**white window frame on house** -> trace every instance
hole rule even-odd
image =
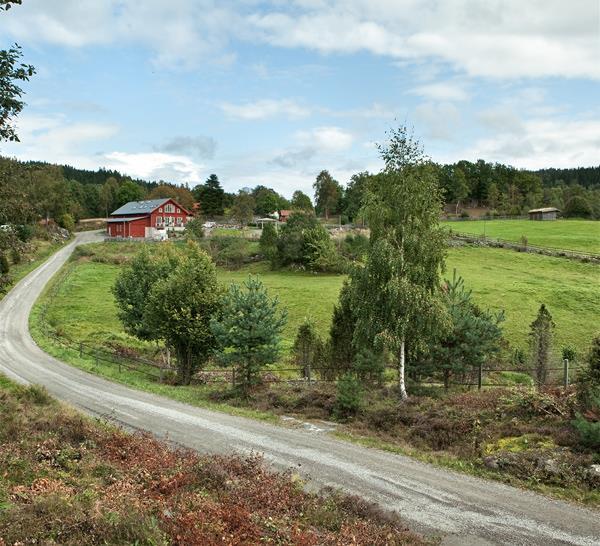
[[[156,219],[156,227],[159,227],[163,225],[163,217],[161,216],[157,216]]]
[[[180,208],[177,208],[176,211],[177,213],[181,213],[181,212]]]
[[[167,213],[174,213],[175,211],[175,207],[173,204],[169,203],[164,206],[164,211]]]
[[[170,227],[174,225],[174,217],[170,216],[166,216],[165,219],[165,223],[166,227]]]
[[[162,207],[157,210],[162,213],[163,211]]]
[[[176,225],[178,226],[182,226],[183,224],[183,218],[181,217],[177,217],[176,220]]]

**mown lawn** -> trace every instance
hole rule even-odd
[[[443,225],[456,232],[461,233],[480,235],[484,234],[488,237],[520,242],[524,235],[530,245],[580,251],[600,254],[600,221],[576,220],[569,220],[561,219],[556,221],[504,220],[493,220],[461,221],[443,222]]]
[[[511,345],[526,349],[528,328],[542,302],[548,306],[556,324],[556,350],[569,343],[583,353],[597,329],[597,310],[600,303],[600,267],[563,259],[489,248],[460,247],[449,250],[446,276],[450,277],[454,268],[461,274],[481,305],[506,312],[505,333]],[[58,293],[53,297],[48,313],[49,321],[75,339],[98,342],[112,342],[151,349],[151,345],[141,343],[124,333],[117,317],[111,289],[119,270],[119,266],[89,261],[83,261],[76,264]],[[283,307],[288,310],[288,323],[284,332],[284,348],[287,352],[292,344],[298,326],[307,316],[314,320],[323,336],[327,336],[331,314],[344,278],[339,275],[320,275],[309,273],[270,270],[265,263],[257,263],[237,271],[218,270],[222,283],[242,282],[251,274],[258,274],[272,295],[278,296]]]

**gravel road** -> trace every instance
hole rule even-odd
[[[76,245],[98,239],[98,234],[83,233],[20,282],[0,303],[0,371],[19,382],[44,384],[54,396],[91,414],[109,417],[127,426],[148,431],[199,451],[216,452],[260,452],[278,468],[292,468],[307,478],[313,486],[331,485],[379,503],[382,507],[399,512],[412,528],[425,533],[443,536],[442,544],[541,544],[545,545],[564,544],[600,545],[600,513],[500,484],[441,469],[404,457],[339,441],[323,432],[274,425],[190,406],[110,382],[67,365],[46,354],[33,342],[28,329],[28,318],[32,306],[48,281],[67,259]]]

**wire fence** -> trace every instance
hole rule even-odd
[[[600,262],[600,254],[576,250],[559,248],[547,246],[532,245],[526,242],[511,241],[499,238],[487,236],[483,234],[472,234],[459,232],[452,230],[450,233],[453,238],[469,242],[482,243],[491,246],[495,246],[517,250],[523,252],[531,252],[540,254],[584,260],[596,261]]]
[[[575,378],[578,368],[565,359],[561,361],[554,360],[551,366],[545,369],[545,380],[540,383],[537,368],[523,366],[509,368],[487,367],[476,367],[460,373],[445,373],[443,368],[433,367],[408,368],[406,381],[410,384],[431,387],[461,387],[482,389],[487,388],[510,387],[520,384],[526,386],[543,385],[568,387]],[[137,372],[154,381],[160,382],[173,381],[178,370],[170,364],[170,360],[162,350],[160,361],[127,353],[127,348],[113,348],[73,339],[51,324],[47,317],[50,305],[57,296],[75,267],[72,263],[54,281],[41,307],[39,323],[45,337],[76,356],[90,360],[97,366],[103,364],[112,366],[119,372],[125,370]],[[268,384],[282,383],[308,386],[318,383],[335,384],[339,381],[340,373],[327,366],[312,366],[308,364],[304,366],[297,365],[285,367],[274,365],[259,373],[261,382]],[[235,386],[243,380],[242,371],[234,367],[224,368],[213,364],[195,373],[194,382],[201,384],[228,384]],[[382,374],[364,379],[373,383],[394,384],[397,380],[397,368],[393,366],[385,366]]]

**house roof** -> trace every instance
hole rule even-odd
[[[560,212],[560,210],[556,208],[552,207],[545,207],[547,208],[543,208],[533,209],[529,210],[528,213],[541,213],[556,212]]]
[[[150,213],[160,206],[171,200],[170,198],[159,199],[140,201],[133,201],[127,203],[118,209],[111,213],[111,216],[121,215]]]
[[[136,217],[113,217],[106,219],[107,223],[113,223],[128,222],[146,218],[146,216],[140,216]]]

